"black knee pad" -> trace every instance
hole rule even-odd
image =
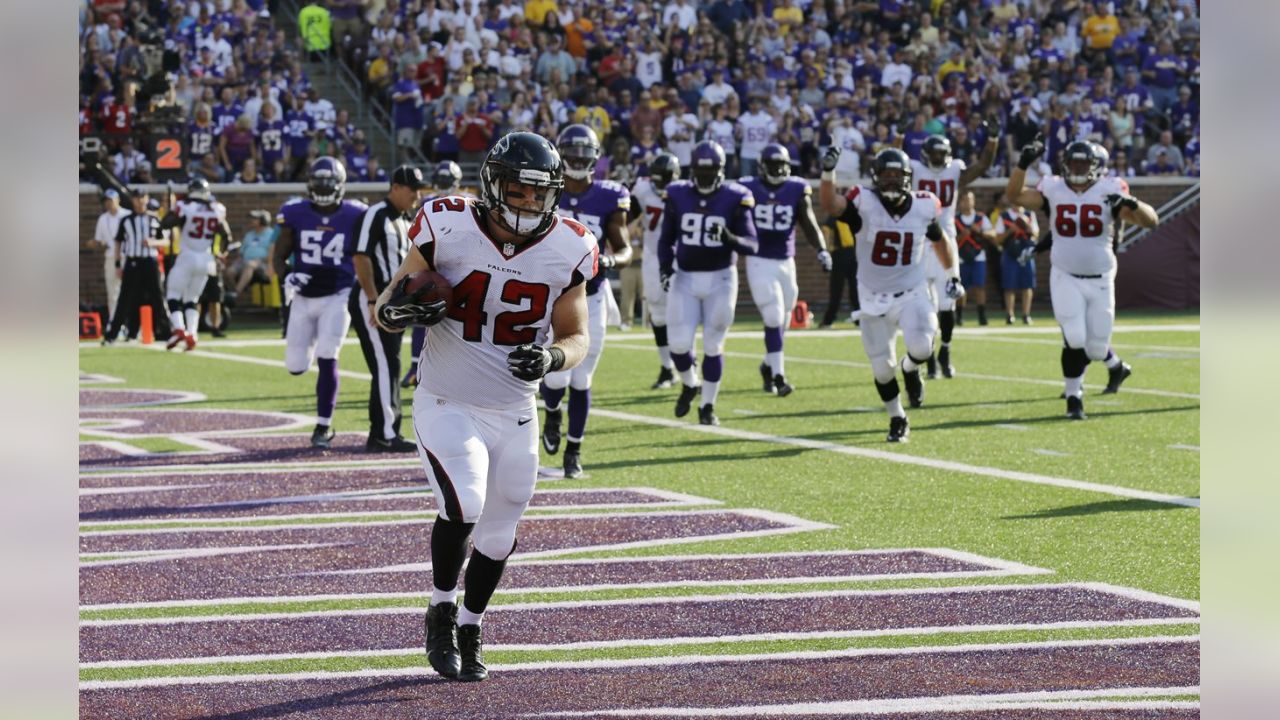
[[[182,306],[184,310],[194,310],[198,307],[196,302],[192,301],[190,302],[184,302]]]
[[[931,356],[927,356],[922,359],[918,359],[908,353],[908,357],[915,363],[918,365],[927,365],[928,361]]]
[[[1083,375],[1087,366],[1090,361],[1084,349],[1082,348],[1076,348],[1064,347],[1062,351],[1061,361],[1063,376],[1067,378],[1075,378]]]
[[[896,378],[886,383],[875,382],[876,388],[883,402],[888,402],[899,396],[900,391],[898,382]]]
[[[171,312],[180,312],[182,309],[182,301],[175,299],[170,299],[166,301],[167,310]]]

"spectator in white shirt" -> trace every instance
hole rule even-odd
[[[721,105],[729,99],[729,97],[737,94],[735,89],[725,81],[726,71],[717,71],[714,82],[704,87],[702,93],[702,99],[709,102],[713,107]]]
[[[905,53],[901,50],[896,50],[893,56],[893,61],[885,65],[881,75],[881,85],[886,88],[892,88],[896,82],[905,88],[910,86],[913,75],[912,69],[905,61]]]
[[[738,134],[741,139],[741,176],[755,175],[761,152],[766,144],[772,141],[777,132],[777,124],[773,116],[763,110],[759,97],[751,97],[748,104],[748,111],[738,118]]]
[[[111,316],[114,315],[120,290],[120,271],[116,266],[115,249],[116,236],[121,220],[131,213],[121,209],[119,195],[115,189],[109,189],[104,192],[103,203],[104,212],[99,216],[91,244],[100,245],[104,251],[104,271],[107,294],[108,316],[102,326],[107,327]]]
[[[677,0],[666,6],[663,15],[663,26],[678,25],[679,29],[686,32],[692,29],[697,22],[697,11],[688,0]]]
[[[132,139],[125,137],[120,150],[112,159],[112,169],[117,178],[124,182],[132,182],[140,167],[147,162],[146,156],[135,148]]]
[[[690,164],[692,149],[696,142],[697,134],[701,124],[696,114],[690,111],[682,100],[672,92],[671,111],[663,121],[663,134],[667,141],[667,147],[679,160],[682,168],[687,169]]]

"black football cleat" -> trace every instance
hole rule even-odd
[[[903,371],[904,383],[906,390],[910,407],[914,408],[918,408],[922,406],[924,398],[924,383],[920,376],[919,368],[915,371],[911,372]]]
[[[488,676],[488,671],[483,660],[481,630],[480,625],[463,625],[457,627],[457,633],[458,645],[461,658],[460,669],[456,677],[458,681],[469,682],[484,681]]]
[[[425,648],[430,665],[439,674],[447,678],[454,679],[458,677],[461,666],[461,660],[458,642],[458,629],[456,623],[458,608],[455,603],[440,603],[429,607],[425,617]]]
[[[564,456],[564,461],[563,466],[565,479],[574,479],[583,476],[583,469],[580,458],[580,453],[576,451],[566,450]]]
[[[949,379],[955,377],[955,370],[950,361],[949,347],[944,346],[939,349],[937,361],[943,377]]]
[[[660,373],[657,379],[650,388],[654,390],[671,388],[674,381],[674,374],[671,368],[664,367],[660,369]]]
[[[1132,367],[1126,363],[1122,362],[1114,368],[1108,368],[1109,379],[1108,384],[1101,394],[1114,394],[1118,392],[1122,383],[1132,374]]]
[[[1073,420],[1082,420],[1086,419],[1082,398],[1075,396],[1071,396],[1066,398],[1067,406],[1067,418]]]
[[[890,419],[890,426],[886,441],[892,443],[904,443],[909,442],[908,438],[909,434],[909,422],[905,416],[901,417],[893,416]]]
[[[563,415],[563,410],[547,410],[541,434],[541,440],[543,447],[548,454],[554,455],[559,452],[561,441],[561,427]]]
[[[979,324],[981,326],[987,326],[988,322],[984,306],[979,306],[977,312],[978,312]]]
[[[387,439],[371,436],[366,440],[365,451],[371,453],[409,453],[417,451],[417,445],[401,437],[396,437],[391,439]]]
[[[337,433],[329,426],[325,425],[317,425],[314,429],[311,438],[311,445],[313,448],[326,449],[330,447],[332,442]]]
[[[720,422],[712,404],[705,404],[700,407],[698,411],[699,423],[703,425],[714,426],[719,426]]]
[[[674,413],[676,418],[681,418],[687,415],[691,408],[692,401],[697,397],[700,391],[700,386],[694,386],[682,385],[681,393],[677,400]]]
[[[788,383],[784,376],[780,374],[774,376],[773,383],[777,397],[785,397],[793,392],[794,392],[794,387]]]
[[[938,361],[932,353],[927,360],[927,378],[931,380],[938,378]]]
[[[759,370],[762,378],[763,390],[766,393],[773,394],[775,391],[775,387],[773,374],[768,364],[764,362],[759,365]]]

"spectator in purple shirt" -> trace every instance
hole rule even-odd
[[[396,144],[402,148],[418,148],[424,123],[423,100],[421,90],[416,79],[416,66],[407,65],[401,69],[400,78],[391,87],[391,97],[393,104],[393,119],[396,135]]]
[[[1181,85],[1178,91],[1178,101],[1172,105],[1169,112],[1173,136],[1178,144],[1185,144],[1199,121],[1199,110],[1198,105],[1192,98],[1191,88],[1186,85]]]
[[[914,160],[922,160],[922,148],[929,134],[925,129],[926,118],[924,113],[919,113],[914,116],[912,128],[905,133],[903,137],[902,149]]]
[[[1187,68],[1186,60],[1174,53],[1172,42],[1166,38],[1160,41],[1156,53],[1149,56],[1143,64],[1142,74],[1150,92],[1156,110],[1164,114],[1177,99],[1177,88],[1184,79]]]

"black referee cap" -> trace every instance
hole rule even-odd
[[[395,169],[391,177],[391,183],[407,186],[415,190],[422,188],[427,187],[427,183],[420,169],[414,166],[405,164],[400,166]]]

